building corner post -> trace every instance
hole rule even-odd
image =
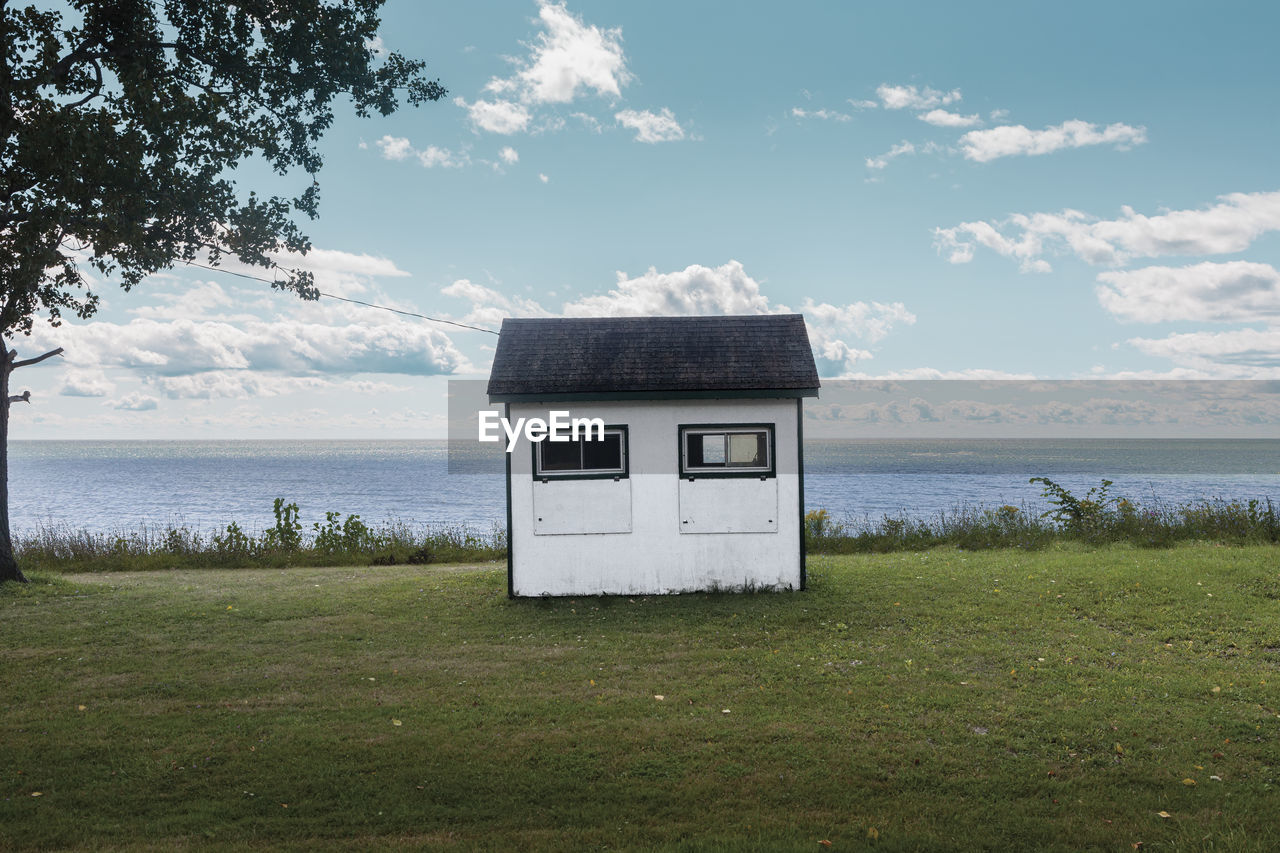
[[[803,397],[796,397],[796,434],[797,456],[799,523],[800,590],[804,591],[807,587],[807,557],[805,537],[804,463],[803,412]]]

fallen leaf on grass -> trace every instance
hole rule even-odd
[[[31,792],[31,797],[40,797],[43,795],[42,792],[36,791]]]
[[[878,830],[874,827],[870,827],[867,832],[867,838],[874,840],[878,840],[879,836]]]
[[[86,706],[82,704],[77,706],[77,710],[82,712],[86,710]]]
[[[1186,786],[1194,786],[1198,783],[1193,778],[1187,777],[1182,780],[1182,784]]]
[[[394,719],[393,717],[392,721],[392,725],[397,727],[402,726],[402,721],[399,719]]]
[[[833,843],[829,840],[824,839],[818,841],[817,844],[827,847],[831,847]]]
[[[1171,818],[1171,814],[1166,811],[1160,811],[1156,814],[1163,819],[1167,819]]]
[[[664,695],[659,694],[655,694],[653,698],[657,701],[664,701],[665,697]]]
[[[1220,776],[1216,775],[1210,775],[1210,780],[1221,782],[1222,780]]]

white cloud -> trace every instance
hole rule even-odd
[[[122,324],[99,321],[53,328],[42,324],[32,336],[66,348],[68,361],[77,365],[132,368],[157,376],[178,376],[213,370],[262,370],[287,372],[445,374],[461,369],[467,361],[444,333],[420,323],[407,322],[389,316],[386,320],[335,325],[289,319],[253,320],[237,323],[208,320],[174,320],[162,322],[141,318]]]
[[[748,275],[740,262],[733,260],[714,268],[695,264],[677,271],[662,274],[653,267],[640,276],[630,277],[619,271],[615,287],[603,294],[585,296],[562,304],[556,313],[534,301],[508,296],[464,279],[443,290],[446,294],[472,303],[465,321],[494,325],[504,316],[560,316],[583,317],[618,316],[698,316],[707,315],[793,313],[789,306],[773,303],[761,290],[759,283]],[[806,299],[800,309],[805,315],[814,354],[838,370],[851,370],[854,364],[871,357],[871,352],[850,342],[855,339],[871,345],[883,339],[895,326],[914,324],[916,317],[901,303],[858,302],[838,306]]]
[[[975,243],[991,249],[1002,255],[1020,260],[1023,272],[1049,272],[1048,264],[1038,257],[1044,250],[1041,235],[1035,232],[1024,232],[1018,240],[1007,237],[994,226],[984,221],[964,223],[952,229],[935,229],[935,239],[939,248],[950,250],[949,262],[955,264],[972,261]]]
[[[1146,354],[1165,358],[1205,376],[1249,378],[1280,378],[1280,325],[1262,329],[1245,329],[1223,332],[1196,332],[1171,335],[1161,339],[1135,338],[1127,342]]]
[[[459,96],[454,103],[466,109],[474,129],[505,135],[529,131],[534,117],[531,108],[541,105],[570,103],[583,92],[592,92],[598,96],[613,99],[621,97],[621,88],[633,78],[626,66],[620,29],[605,29],[584,23],[582,19],[568,11],[564,4],[539,0],[539,20],[543,29],[529,46],[529,55],[513,61],[517,70],[512,76],[492,78],[483,89],[493,96],[492,100],[478,99],[471,103]],[[533,130],[556,130],[563,126],[563,118],[551,117]]]
[[[403,160],[410,156],[413,150],[410,140],[407,138],[385,135],[375,142],[385,159],[394,160]]]
[[[576,119],[582,124],[585,129],[598,134],[603,132],[603,128],[599,120],[583,111],[571,113],[571,117]]]
[[[284,376],[246,371],[208,371],[200,373],[178,376],[159,376],[150,378],[150,384],[171,399],[246,399],[277,396],[302,390],[323,388],[331,384],[327,378],[316,376]]]
[[[470,121],[478,129],[503,135],[509,135],[526,130],[531,120],[531,114],[523,104],[507,100],[486,101],[481,99],[469,104],[461,97],[456,97],[455,103],[467,110]]]
[[[957,89],[945,93],[928,87],[920,89],[913,85],[899,86],[883,84],[875,91],[886,109],[915,109],[926,110],[947,105],[961,100],[961,92]]]
[[[1022,125],[1005,125],[988,129],[971,131],[959,139],[965,158],[979,162],[987,162],[1002,157],[1020,155],[1041,155],[1065,149],[1104,144],[1111,144],[1122,150],[1147,141],[1145,128],[1116,123],[1099,130],[1098,125],[1080,120],[1069,120],[1060,125],[1034,131]]]
[[[450,150],[431,145],[423,150],[416,149],[407,138],[385,135],[375,142],[385,159],[400,161],[415,156],[423,167],[430,168],[437,166],[449,168],[456,168],[464,165],[464,160],[454,155]]]
[[[982,123],[982,119],[978,114],[964,115],[954,113],[941,109],[934,109],[918,116],[919,119],[934,126],[954,128],[963,127],[970,127]]]
[[[643,275],[631,279],[619,272],[617,286],[605,294],[585,297],[564,305],[561,312],[567,316],[696,315],[788,313],[793,310],[784,305],[774,304],[761,291],[759,283],[749,276],[740,262],[731,261],[713,269],[696,264],[676,272],[660,273],[652,267]],[[801,307],[808,323],[812,342],[819,355],[831,361],[843,361],[869,357],[865,350],[856,350],[839,338],[852,335],[873,344],[879,341],[897,324],[911,325],[916,319],[901,303],[858,302],[837,306],[806,299]]]
[[[1125,205],[1121,219],[1097,220],[1082,212],[1068,209],[1057,213],[1016,214],[1005,220],[966,222],[952,228],[939,228],[934,231],[937,248],[948,253],[951,263],[964,263],[972,260],[975,245],[983,245],[1003,255],[1047,268],[1048,263],[1037,258],[1051,250],[1066,250],[1090,264],[1118,265],[1140,257],[1228,254],[1244,250],[1261,234],[1280,230],[1280,192],[1236,193],[1219,197],[1219,204],[1203,209],[1171,211],[1154,216],[1141,215]]]
[[[846,99],[848,103],[856,109],[873,109],[879,107],[879,102],[875,100]]]
[[[430,375],[469,370],[471,365],[442,330],[377,310],[324,299],[308,303],[259,285],[236,287],[231,293],[212,281],[185,282],[168,277],[155,277],[151,305],[135,309],[131,322],[65,322],[57,328],[40,321],[32,332],[37,343],[65,347],[67,362],[77,371],[64,381],[65,393],[98,393],[105,389],[102,368],[132,369],[168,395],[225,396],[226,378],[179,379],[214,372],[239,374],[238,387],[266,395],[299,377],[318,374],[391,373]],[[318,248],[303,256],[281,257],[281,265],[302,267],[314,273],[317,286],[327,293],[340,294],[367,290],[375,277],[402,277],[408,275],[387,258]],[[227,260],[226,271],[258,273],[262,271]],[[379,295],[371,300],[398,308],[394,300]]]
[[[814,302],[807,297],[800,309],[806,320],[811,344],[817,357],[834,365],[838,365],[846,371],[852,370],[856,363],[872,358],[872,354],[867,350],[858,348],[847,342],[849,337],[864,339],[871,345],[883,339],[897,325],[913,325],[917,319],[902,303],[858,302],[840,306]]]
[[[545,184],[549,182],[550,178],[544,173],[539,173],[538,177],[541,182]]]
[[[1121,319],[1149,323],[1188,320],[1238,322],[1280,316],[1280,272],[1268,264],[1233,261],[1224,263],[1207,262],[1184,267],[1155,266],[1129,271],[1113,271],[1100,274],[1097,295],[1104,309]]]
[[[324,292],[340,296],[362,293],[368,289],[369,279],[376,277],[407,277],[409,273],[400,269],[389,259],[362,253],[356,253],[313,247],[307,254],[277,253],[270,258],[282,268],[312,272],[317,287]],[[192,292],[185,284],[182,290],[171,296],[155,294],[158,299],[175,302],[175,307],[164,311],[163,316],[192,318],[194,311],[208,312],[210,296],[199,297],[195,302],[187,301]],[[232,257],[223,257],[218,268],[228,273],[271,279],[272,271],[243,263]],[[245,295],[240,294],[233,299],[222,304],[245,308]],[[135,309],[136,316],[162,316],[154,310]],[[252,288],[265,298],[271,292],[263,285],[256,285]],[[214,287],[221,293],[221,288],[210,282],[206,286]]]
[[[426,149],[417,152],[418,159],[423,167],[428,168],[439,166],[450,168],[460,167],[463,163],[454,156],[449,150],[430,145]]]
[[[904,381],[939,380],[998,381],[1011,380],[1029,380],[1035,378],[1033,374],[1023,373],[1014,373],[1000,370],[983,368],[971,368],[956,370],[944,370],[928,367],[918,367],[878,374],[852,373],[841,378],[856,380],[881,380]]]
[[[604,294],[583,297],[563,306],[561,313],[567,316],[614,316],[752,314],[771,313],[768,298],[760,292],[759,284],[748,275],[740,262],[730,261],[720,267],[710,268],[695,264],[677,272],[659,273],[653,266],[643,275],[631,279],[619,271],[615,288]]]
[[[107,404],[118,410],[135,411],[150,411],[158,408],[158,402],[157,398],[137,392],[130,392],[118,400]]]
[[[519,89],[523,100],[534,103],[567,103],[573,100],[580,89],[593,90],[598,96],[619,97],[623,86],[631,80],[621,44],[621,29],[603,29],[585,23],[567,10],[563,3],[540,1],[539,18],[546,30],[538,35],[522,68],[513,80],[490,82],[495,91]]]
[[[655,143],[680,140],[684,138],[685,132],[669,109],[664,108],[658,114],[648,111],[624,110],[615,114],[616,121],[623,126],[636,131],[636,142]]]
[[[278,262],[283,266],[295,267],[312,271],[318,279],[322,276],[406,277],[411,274],[398,268],[394,262],[387,258],[361,253],[356,253],[314,247],[305,255],[290,255],[279,257]]]
[[[102,370],[93,368],[81,369],[72,368],[65,371],[56,389],[56,393],[64,396],[85,397],[106,397],[115,390],[115,385],[109,381]]]
[[[822,120],[831,120],[839,122],[846,122],[850,121],[852,117],[848,114],[826,109],[812,110],[805,110],[799,107],[793,107],[791,111],[791,115],[796,118],[801,119],[812,118]]]
[[[508,164],[514,164],[518,162],[519,156],[517,150],[510,146],[507,146],[500,149],[499,156],[502,161]]]
[[[550,312],[535,301],[516,296],[508,297],[496,290],[473,282],[467,279],[460,279],[441,290],[442,294],[471,303],[471,308],[463,318],[464,322],[496,329],[504,318],[513,316],[528,317],[540,317],[551,316]]]
[[[916,149],[913,143],[905,140],[891,147],[889,151],[875,157],[867,158],[865,162],[867,168],[875,170],[884,170],[892,160],[904,155],[915,153]]]
[[[166,319],[208,314],[219,309],[235,307],[235,300],[215,281],[195,281],[178,292],[153,292],[149,295],[153,300],[153,304],[130,309],[130,313],[135,316],[156,319]]]

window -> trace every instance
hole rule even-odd
[[[690,425],[680,427],[681,476],[772,476],[774,472],[774,432],[772,424],[744,424],[740,425]]]
[[[628,476],[627,441],[627,430],[625,426],[605,426],[603,439],[586,440],[582,438],[565,441],[552,441],[548,439],[533,443],[534,455],[534,476],[540,479],[563,478],[619,478]]]

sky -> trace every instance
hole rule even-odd
[[[506,317],[802,312],[825,379],[1280,379],[1280,61],[1274,49],[1280,6],[1258,3],[728,3],[508,0],[462,3],[389,0],[377,48],[421,58],[450,93],[440,102],[363,120],[344,107],[322,143],[320,218],[304,224],[315,250],[279,263],[310,268],[323,292],[492,330]],[[33,401],[13,406],[12,437],[19,439],[210,438],[431,438],[445,435],[447,380],[485,378],[496,336],[325,298],[309,304],[234,272],[263,273],[227,261],[222,272],[186,266],[153,276],[129,292],[99,277],[100,313],[13,341],[23,358],[62,345],[66,355],[14,374],[14,393],[30,389]],[[258,163],[232,175],[242,190],[294,194],[306,177],[278,178]]]

